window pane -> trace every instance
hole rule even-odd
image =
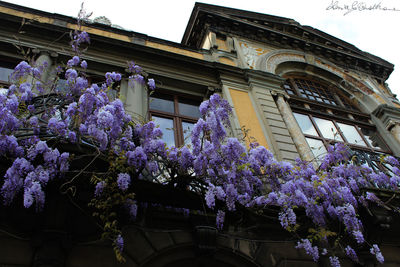
[[[286,89],[286,92],[291,95],[295,95],[294,91],[290,90],[291,89]]]
[[[173,120],[171,119],[154,116],[152,116],[152,118],[156,125],[161,129],[163,133],[162,140],[169,146],[175,145],[174,133],[173,124]]]
[[[339,126],[342,132],[349,143],[358,145],[363,146],[367,146],[360,135],[356,129],[353,125],[349,125],[341,123],[338,123]]]
[[[149,105],[150,109],[154,110],[163,111],[165,112],[174,113],[174,102],[172,98],[167,96],[162,96],[158,97],[150,97],[150,101]]]
[[[318,118],[314,118],[315,121],[318,127],[322,134],[325,138],[332,139],[336,140],[343,141],[335,126],[332,121],[331,121],[324,119]]]
[[[200,105],[197,101],[193,101],[186,99],[179,99],[179,104],[178,102],[180,116],[181,115],[188,116],[196,118],[198,118],[200,117],[199,106]]]
[[[325,155],[326,155],[327,151],[322,141],[310,138],[306,138],[306,140],[312,151],[315,157],[318,161],[322,160]]]
[[[9,82],[9,76],[12,74],[13,70],[13,69],[6,68],[4,67],[0,67],[0,81]]]
[[[182,126],[184,138],[184,144],[191,144],[191,134],[195,123],[189,122],[182,122]]]
[[[306,134],[317,136],[318,136],[317,132],[312,124],[312,123],[308,116],[306,115],[295,113],[293,113],[303,133]]]

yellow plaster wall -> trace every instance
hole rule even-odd
[[[379,83],[378,84],[379,88],[389,96],[391,95],[389,91],[386,87]]]
[[[118,34],[102,30],[89,27],[85,26],[81,26],[81,31],[85,31],[90,34],[93,34],[101,36],[106,37],[113,39],[122,40],[120,41],[130,42],[131,40],[128,36],[120,34]],[[78,28],[77,24],[67,23],[67,28],[74,30]]]
[[[226,40],[221,40],[223,39],[216,38],[216,42],[218,46],[218,49],[221,50],[229,52],[228,49],[228,47],[226,43]]]
[[[393,104],[398,108],[400,108],[400,104],[397,103],[392,101]]]
[[[233,66],[237,66],[237,65],[232,59],[225,57],[221,57],[217,60],[221,63]]]
[[[373,93],[373,96],[377,99],[379,103],[384,104],[386,104],[386,102],[382,97],[375,93]]]
[[[0,13],[6,13],[4,14],[12,15],[27,19],[37,21],[43,23],[47,23],[52,24],[54,21],[54,19],[46,17],[33,14],[16,10],[9,8],[4,7],[0,7]]]
[[[149,47],[157,48],[158,49],[168,51],[170,52],[179,54],[196,58],[200,59],[204,59],[204,56],[200,53],[195,52],[186,50],[179,48],[162,44],[149,41],[146,41],[145,45]]]
[[[54,24],[54,19],[44,16],[37,15],[8,8],[4,7],[0,7],[0,13],[17,16],[25,19],[32,20],[42,23],[50,24]],[[204,59],[204,56],[200,53],[195,52],[167,45],[149,41],[146,41],[145,45],[154,48],[174,53],[196,58],[200,59]],[[131,42],[131,37],[126,35],[114,33],[107,31],[96,29],[91,27],[83,26],[80,30],[85,31],[91,34],[102,36],[109,38],[123,41],[127,42]],[[67,23],[66,28],[73,30],[77,29],[77,24],[73,23]]]
[[[236,90],[229,87],[229,92],[241,127],[243,126],[249,130],[248,136],[252,137],[261,145],[268,148],[268,145],[260,124],[260,122],[257,117],[256,113],[251,101],[250,97],[247,92]],[[248,139],[246,141],[248,146],[249,144]]]

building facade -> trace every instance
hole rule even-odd
[[[91,45],[83,56],[89,66],[87,73],[91,82],[101,81],[106,71],[116,71],[126,74],[127,61],[134,60],[156,81],[157,91],[151,95],[139,85],[129,86],[126,78],[120,84],[119,94],[129,112],[138,121],[153,119],[163,130],[166,144],[180,146],[186,144],[193,126],[199,116],[198,105],[213,93],[220,93],[233,107],[232,134],[248,144],[255,141],[269,149],[278,160],[294,162],[297,158],[317,163],[330,144],[342,142],[349,146],[361,161],[377,169],[386,168],[379,163],[379,157],[385,153],[400,157],[400,104],[385,82],[393,70],[392,64],[339,39],[290,19],[205,4],[196,3],[180,44],[129,31],[100,22],[86,22],[82,28],[91,36]],[[276,220],[248,231],[258,223],[258,219],[250,217],[240,226],[229,225],[221,234],[201,217],[191,213],[187,218],[170,210],[150,206],[138,219],[137,223],[126,226],[126,266],[274,266],[328,266],[324,259],[318,264],[302,252],[294,248],[294,242]],[[12,266],[119,266],[108,243],[99,240],[91,221],[70,205],[57,216],[64,228],[59,228],[60,223],[52,215],[28,228],[20,213],[11,221],[3,214],[0,236],[0,265]],[[66,63],[71,55],[69,47],[69,32],[77,28],[76,19],[0,2],[0,85],[6,86],[11,69],[20,61],[32,56],[37,62],[48,62],[45,79],[52,80],[55,66]],[[398,219],[372,214],[369,236],[380,241],[386,260],[385,266],[398,266],[400,262],[398,243],[399,233],[394,226]],[[200,202],[182,193],[170,192],[176,196],[175,202],[196,208]],[[363,266],[375,266],[367,251],[363,261]],[[343,266],[356,266],[349,261],[343,260]],[[63,86],[63,80],[58,80],[58,86]]]

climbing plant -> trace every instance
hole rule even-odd
[[[132,218],[136,217],[138,204],[132,189],[132,182],[138,180],[152,180],[162,184],[186,189],[203,196],[209,213],[216,214],[216,227],[223,232],[225,215],[234,212],[240,207],[261,214],[269,206],[280,209],[278,218],[282,227],[289,232],[298,240],[296,248],[303,249],[317,262],[321,255],[328,257],[332,266],[340,266],[339,255],[346,255],[355,262],[359,262],[358,251],[367,248],[381,264],[384,259],[377,244],[371,243],[364,236],[364,225],[359,211],[371,205],[385,206],[376,189],[397,193],[400,177],[399,162],[393,157],[382,158],[382,163],[390,167],[390,172],[376,172],[367,166],[358,164],[356,159],[341,142],[331,146],[317,169],[313,163],[299,160],[293,163],[277,161],[267,149],[253,142],[248,148],[237,139],[229,136],[231,107],[220,95],[214,94],[199,106],[201,116],[191,132],[191,144],[180,147],[168,146],[162,141],[162,132],[153,121],[137,122],[125,111],[123,103],[114,92],[122,79],[128,79],[131,85],[136,83],[146,88],[150,92],[156,89],[155,81],[147,76],[141,67],[131,61],[127,67],[129,75],[113,72],[106,72],[103,83],[90,84],[85,73],[88,65],[84,59],[84,51],[90,42],[89,35],[78,29],[71,34],[71,47],[74,54],[66,64],[56,69],[56,78],[50,82],[42,80],[42,74],[48,66],[44,63],[21,61],[9,78],[11,85],[0,92],[0,156],[5,167],[2,173],[1,194],[3,205],[9,205],[22,198],[23,207],[41,212],[46,204],[47,187],[50,183],[59,184],[59,194],[69,194],[72,198],[86,183],[85,189],[90,188],[92,197],[87,203],[103,232],[102,238],[111,240],[117,259],[123,261],[124,239],[121,229],[120,213],[124,212]],[[66,79],[66,86],[62,88],[56,87],[57,79]],[[299,214],[308,218],[307,224],[298,218]],[[96,165],[99,160],[106,164]],[[85,164],[76,164],[83,159]]]

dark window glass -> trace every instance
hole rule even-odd
[[[171,113],[174,113],[175,109],[174,106],[174,102],[173,98],[166,96],[161,96],[159,97],[150,97],[150,104],[149,102],[150,109],[155,110]]]
[[[179,114],[191,117],[199,118],[201,116],[199,110],[199,104],[198,102],[187,99],[183,99],[178,102]]]

